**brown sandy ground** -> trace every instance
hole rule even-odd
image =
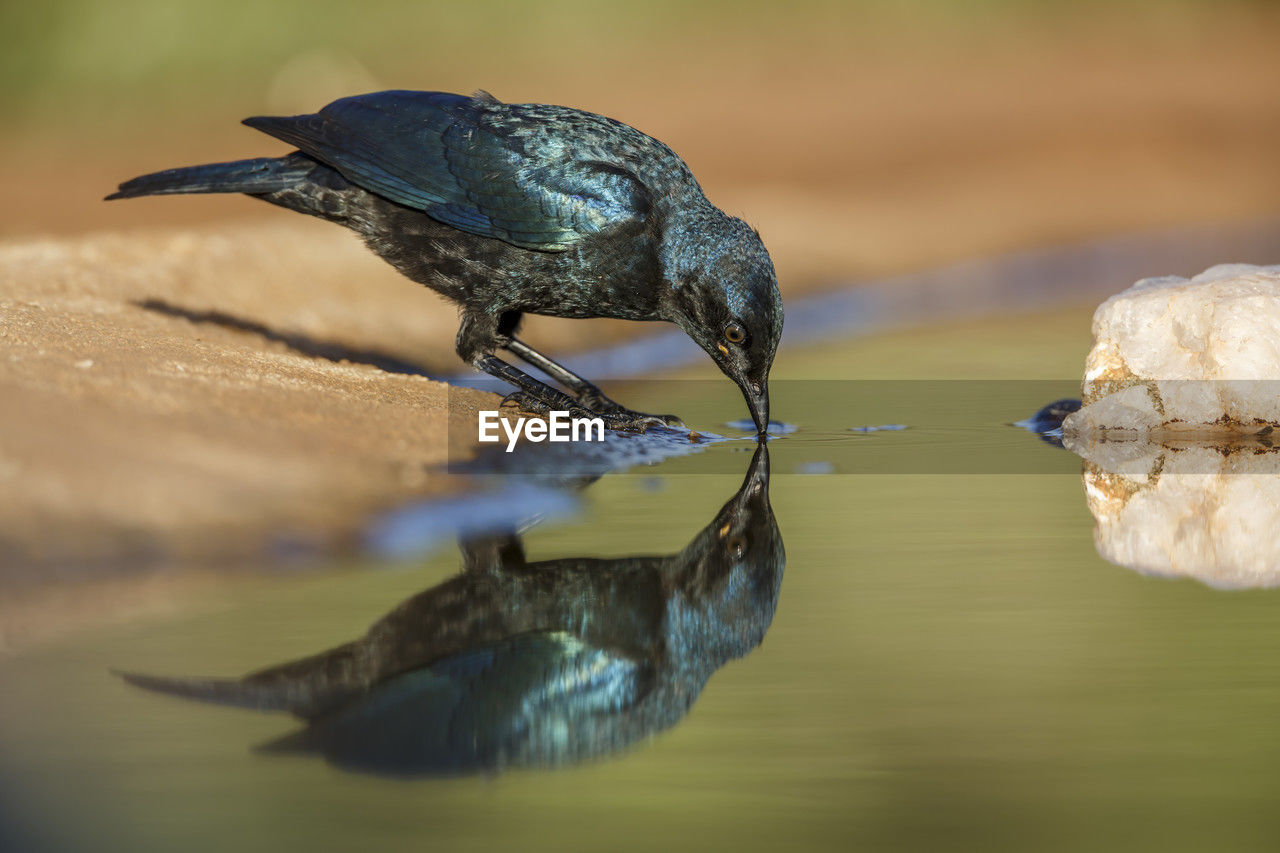
[[[422,289],[377,276],[363,277],[364,249],[346,235],[287,221],[276,226],[31,242],[0,247],[0,484],[0,561],[11,565],[75,563],[124,553],[155,560],[234,555],[259,548],[265,535],[278,530],[300,545],[333,542],[374,507],[458,487],[456,481],[428,470],[446,461],[446,417],[463,417],[489,395],[457,390],[408,372],[409,361],[361,347],[369,341],[392,352],[410,340],[451,348],[454,321],[449,310],[422,310],[435,299]]]

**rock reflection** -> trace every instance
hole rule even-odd
[[[1067,436],[1065,446],[1085,459],[1083,479],[1087,503],[1095,521],[1094,539],[1099,555],[1108,561],[1150,575],[1191,577],[1216,588],[1274,587],[1280,584],[1280,539],[1274,532],[1280,528],[1280,452],[1264,438],[1222,445],[1204,442],[1084,441]]]
[[[290,712],[307,721],[306,727],[260,748],[268,753],[315,753],[346,769],[389,775],[447,775],[566,764],[612,753],[681,721],[712,674],[727,661],[747,654],[761,642],[774,614],[784,569],[784,547],[768,500],[768,450],[759,446],[741,488],[683,550],[673,555],[526,561],[519,535],[493,535],[460,542],[464,569],[456,577],[410,598],[373,625],[363,638],[319,654],[235,679],[186,679],[124,674],[129,683],[160,692],[227,705]]]

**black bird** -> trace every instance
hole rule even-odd
[[[747,654],[761,642],[775,613],[785,562],[782,541],[768,501],[768,450],[761,442],[741,488],[683,550],[673,555],[606,559],[572,558],[527,563],[518,536],[495,535],[461,543],[464,572],[403,602],[371,627],[364,637],[318,654],[236,679],[162,677],[121,673],[128,682],[150,690],[224,705],[292,712],[308,725],[261,748],[270,753],[317,753],[346,769],[389,775],[440,775],[559,765],[610,754],[677,723],[687,714],[711,675],[727,661]]]
[[[523,313],[573,318],[605,317],[678,323],[742,390],[760,435],[765,434],[769,416],[768,376],[782,329],[783,310],[771,259],[756,230],[710,204],[687,165],[668,146],[616,120],[570,108],[539,104],[504,104],[484,91],[468,96],[440,92],[388,91],[341,99],[308,116],[248,118],[244,123],[299,148],[289,155],[167,170],[129,180],[107,199],[163,194],[239,192],[344,225],[358,233],[371,249],[406,275],[462,305],[462,319],[455,347],[462,360],[521,389],[511,397],[529,411],[565,410],[602,416],[612,428],[639,429],[675,416],[652,417],[628,410],[604,396],[599,389],[515,337]],[[554,378],[573,395],[548,386],[493,354],[501,348]]]

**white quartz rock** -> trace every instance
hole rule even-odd
[[[1167,277],[1145,279],[1102,303],[1093,317],[1094,345],[1087,359],[1082,395],[1083,407],[1064,422],[1064,434],[1087,434],[1117,430],[1165,435],[1190,434],[1249,434],[1280,426],[1280,267],[1224,263],[1190,279]]]
[[[1217,588],[1280,587],[1280,465],[1280,452],[1259,441],[1216,446],[1189,442],[1163,444],[1140,441],[1107,441],[1083,443],[1067,438],[1066,446],[1085,457],[1083,480],[1088,507],[1095,520],[1094,542],[1100,556],[1112,563],[1151,575],[1192,577]]]

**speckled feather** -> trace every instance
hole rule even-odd
[[[617,121],[569,108],[536,104],[506,105],[486,95],[471,98],[440,92],[391,91],[342,99],[309,116],[249,118],[245,124],[280,138],[341,173],[349,181],[468,233],[495,238],[530,250],[563,251],[589,235],[647,215],[650,190],[633,175],[640,170],[653,187],[685,197],[702,195],[688,167],[667,146]]]

